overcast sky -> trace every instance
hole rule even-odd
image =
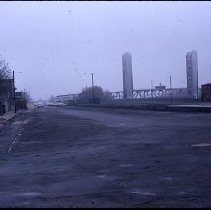
[[[211,2],[130,2],[111,2],[107,1],[103,2],[61,2],[57,1],[49,2],[34,1],[30,2],[12,2],[0,1],[0,55],[8,61],[16,76],[16,85],[19,90],[27,90],[35,100],[49,98],[51,94],[55,96],[60,94],[79,93],[84,86],[91,86],[91,72],[95,73],[94,80],[95,84],[111,91],[122,91],[122,54],[127,51],[132,54],[134,85],[134,89],[143,89],[151,87],[151,79],[156,86],[160,83],[169,86],[169,76],[172,76],[173,87],[186,87],[186,64],[185,57],[187,52],[194,50],[198,51],[199,73],[199,85],[211,81]]]

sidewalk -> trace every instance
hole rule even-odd
[[[179,105],[169,105],[168,107],[169,111],[174,111],[189,112],[196,112],[207,113],[211,113],[211,104],[209,103],[198,103],[200,104],[195,104]]]
[[[211,103],[209,102],[205,103],[201,103],[195,104],[190,104],[176,105],[170,105],[168,106],[182,107],[204,107],[211,108]]]
[[[6,112],[3,116],[0,116],[0,128],[9,120],[16,116],[18,113],[14,113],[14,111],[8,111],[10,112]]]
[[[211,103],[199,103],[197,104],[190,104],[178,105],[152,104],[121,104],[123,105],[117,104],[95,104],[79,105],[77,106],[87,107],[104,108],[131,109],[153,110],[162,111],[168,111],[187,112],[196,112],[207,113],[211,113]]]

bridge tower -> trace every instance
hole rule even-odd
[[[130,53],[127,52],[122,55],[122,59],[123,75],[123,90],[124,98],[127,99],[132,98],[133,96],[133,83],[132,66],[132,57]]]

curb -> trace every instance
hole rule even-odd
[[[108,108],[125,109],[131,109],[146,110],[163,111],[183,112],[207,113],[211,113],[211,107],[191,107],[183,106],[177,107],[179,106],[161,105],[142,105],[138,106],[130,105],[77,105],[80,107],[86,107],[103,108]]]

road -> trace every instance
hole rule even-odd
[[[152,111],[130,110],[59,107],[44,107],[21,115],[17,117],[0,132],[0,207],[94,207],[112,207],[116,208],[125,207],[211,207],[211,201],[211,155],[211,114],[205,113],[185,113]]]

